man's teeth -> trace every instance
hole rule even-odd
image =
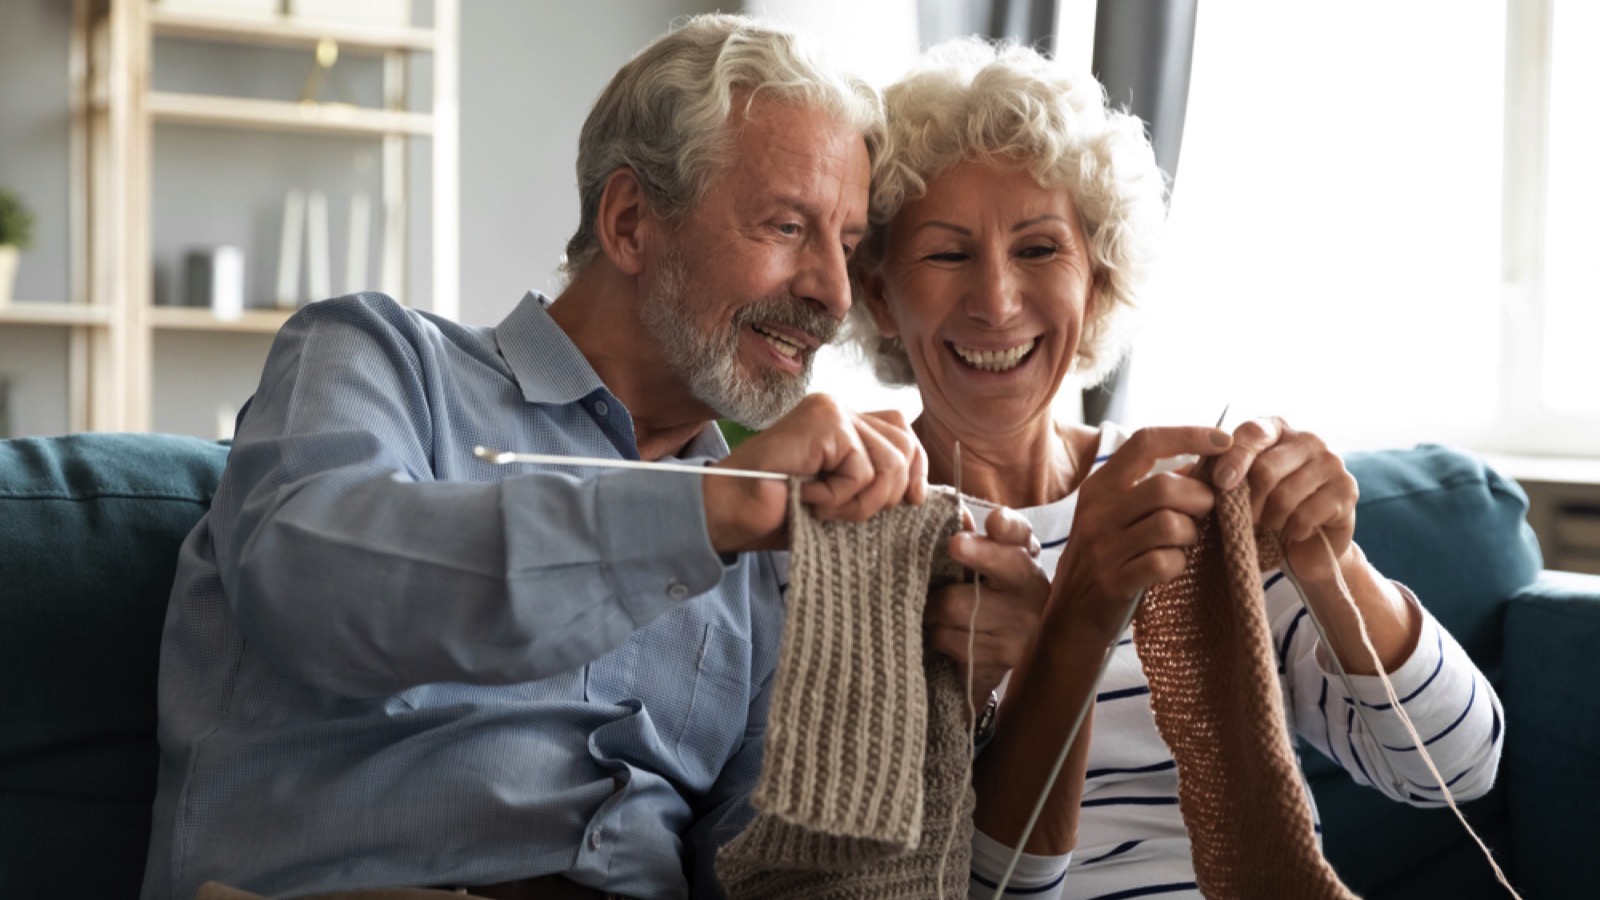
[[[1035,340],[1029,340],[1024,344],[1005,350],[978,350],[952,345],[956,353],[969,365],[982,370],[994,372],[1006,371],[1016,367],[1035,345]]]
[[[752,325],[753,329],[770,343],[778,352],[787,357],[793,358],[798,356],[802,353],[804,348],[800,345],[789,340],[784,337],[766,330],[757,325]]]

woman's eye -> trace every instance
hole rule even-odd
[[[1024,248],[1019,254],[1022,258],[1029,259],[1041,259],[1050,257],[1056,252],[1056,248],[1051,245],[1036,245]]]
[[[967,254],[957,251],[947,251],[938,253],[929,254],[925,259],[938,262],[958,262],[967,259]]]

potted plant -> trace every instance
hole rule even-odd
[[[20,252],[31,245],[34,221],[33,214],[14,191],[0,187],[0,305],[9,304]]]

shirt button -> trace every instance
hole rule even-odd
[[[588,843],[591,849],[598,849],[602,841],[602,829],[598,828],[590,832],[588,838]]]
[[[688,588],[680,582],[676,581],[672,581],[668,586],[667,593],[669,597],[675,600],[683,600],[687,598],[689,594]]]
[[[596,415],[603,417],[608,415],[609,411],[609,404],[603,400],[597,400],[594,405],[594,411]]]

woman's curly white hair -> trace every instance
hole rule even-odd
[[[907,75],[884,91],[888,136],[874,163],[870,212],[873,231],[856,253],[852,281],[854,297],[847,333],[886,384],[909,385],[915,382],[909,360],[898,340],[881,337],[862,298],[860,273],[874,271],[882,262],[887,225],[906,202],[922,197],[929,182],[959,163],[971,160],[1024,165],[1042,186],[1067,188],[1073,198],[1086,233],[1092,280],[1091,299],[1073,367],[1083,385],[1092,385],[1111,372],[1127,350],[1130,314],[1140,291],[1154,269],[1157,245],[1165,218],[1166,179],[1159,168],[1140,118],[1108,108],[1104,88],[1091,75],[1075,73],[1025,46],[966,37],[930,48]]]

